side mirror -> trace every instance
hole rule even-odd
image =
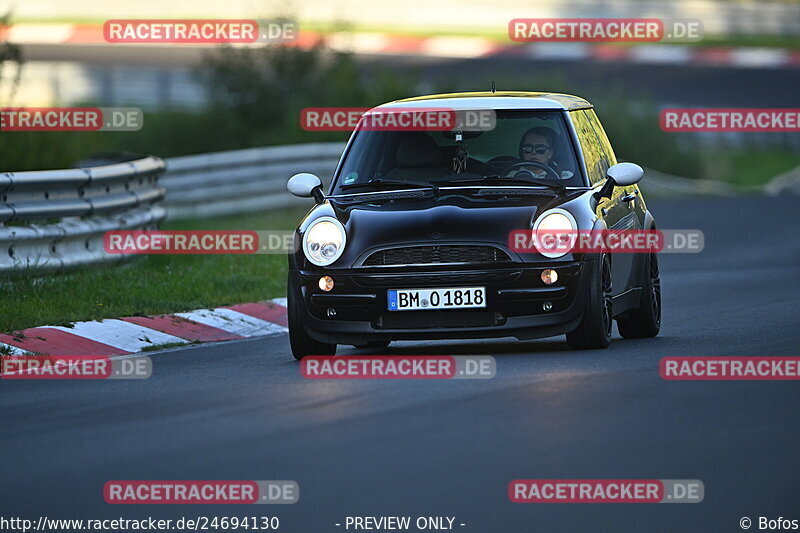
[[[641,179],[643,177],[644,171],[641,166],[628,162],[614,164],[607,171],[607,177],[613,180],[617,186],[629,186],[638,183]]]
[[[322,185],[321,181],[316,175],[309,173],[300,173],[291,177],[286,185],[289,192],[298,197],[313,197],[318,204],[325,199],[321,189]]]
[[[602,189],[593,195],[595,202],[599,202],[604,198],[611,198],[614,186],[627,186],[635,184],[639,182],[643,176],[644,170],[638,165],[628,162],[615,164],[607,169],[607,180]]]

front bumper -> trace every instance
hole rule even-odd
[[[298,302],[298,317],[307,333],[318,341],[339,344],[363,345],[371,341],[512,337],[527,339],[555,336],[574,330],[580,321],[591,274],[596,266],[595,260],[530,264],[512,263],[490,268],[453,268],[446,270],[441,267],[397,267],[305,270],[289,270],[289,297]],[[416,311],[387,311],[388,289],[486,286],[487,307],[483,309]],[[547,268],[554,268],[560,276],[556,284],[547,287],[541,280],[541,272]],[[334,289],[326,293],[318,288],[319,277],[330,275],[334,281]],[[551,311],[544,311],[544,302],[552,303]],[[329,317],[329,309],[335,310],[335,316]]]

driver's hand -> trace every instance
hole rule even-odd
[[[537,179],[543,179],[547,177],[547,172],[538,167],[534,166],[526,166],[521,168],[515,169],[507,174],[508,177],[514,177],[518,173],[523,171],[526,173],[531,173]]]
[[[518,169],[513,170],[506,175],[509,177],[514,177],[518,172],[522,171],[531,172],[536,179],[541,179],[550,178],[550,175],[539,167],[531,166],[529,167],[525,167]],[[571,178],[574,174],[573,172],[566,170],[562,170],[560,173],[560,179],[567,179]]]

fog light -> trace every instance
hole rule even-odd
[[[551,285],[557,282],[558,278],[558,275],[556,271],[552,269],[545,269],[541,275],[541,280],[547,285]]]
[[[548,312],[552,310],[553,306],[552,302],[551,301],[547,301],[543,303],[542,307],[544,311]]]
[[[327,311],[327,317],[330,318],[335,318],[337,313],[335,312],[337,311],[333,308],[328,308]]]
[[[318,285],[321,290],[326,292],[330,291],[334,287],[334,283],[333,279],[329,276],[324,276],[319,279]]]

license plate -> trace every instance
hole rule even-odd
[[[485,287],[470,287],[465,288],[419,289],[397,289],[388,291],[388,311],[446,309],[486,308]]]

